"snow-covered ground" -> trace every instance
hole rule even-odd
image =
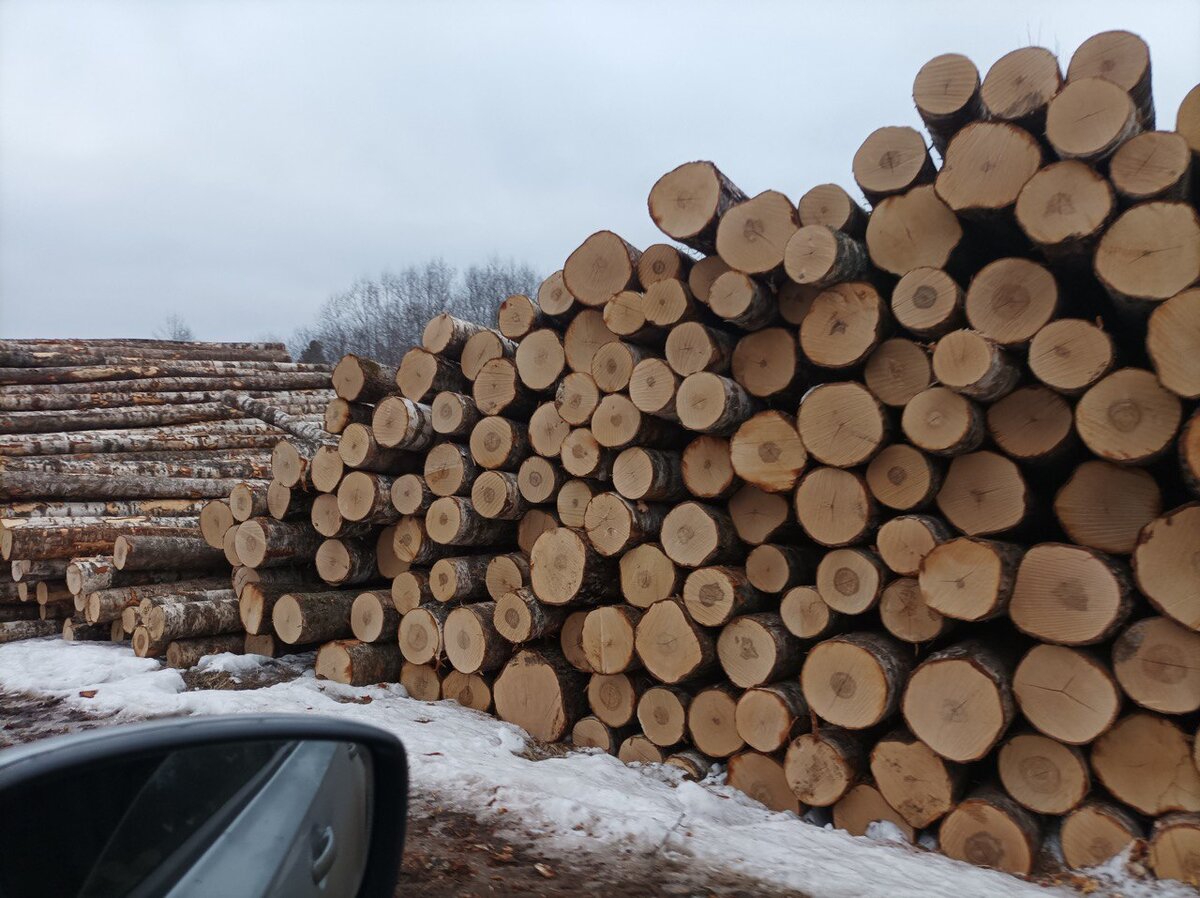
[[[555,850],[675,854],[703,867],[738,871],[822,898],[877,896],[892,898],[954,898],[1040,896],[1075,893],[1033,884],[898,844],[856,837],[803,822],[791,814],[771,812],[715,777],[702,784],[685,781],[672,767],[628,767],[609,755],[581,752],[538,759],[521,729],[451,702],[428,703],[411,700],[400,685],[354,688],[317,680],[310,670],[296,679],[256,689],[187,691],[181,674],[115,645],[42,639],[0,645],[0,690],[52,695],[89,712],[123,721],[170,715],[283,712],[340,716],[381,727],[398,735],[407,747],[413,791],[443,806],[485,816],[503,813],[506,824],[538,837]],[[1161,898],[1195,898],[1195,892],[1179,884],[1136,882],[1123,876],[1114,862],[1112,878],[1102,878],[1102,893]],[[204,659],[201,666],[243,675],[270,661],[259,657],[223,655]]]

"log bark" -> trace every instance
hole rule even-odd
[[[325,679],[346,685],[359,687],[382,683],[399,682],[401,673],[402,657],[397,646],[393,645],[367,643],[356,640],[337,640],[323,644],[318,651],[315,663],[315,672],[318,679]]]
[[[213,636],[237,632],[242,629],[239,613],[238,600],[233,596],[225,599],[156,606],[151,609],[145,620],[145,624],[155,642],[168,642],[178,639]]]
[[[260,517],[243,523],[237,526],[235,541],[235,550],[242,563],[253,568],[276,567],[310,561],[314,558],[322,540],[320,536],[303,523],[278,521],[272,518]]]
[[[162,535],[195,533],[198,523],[197,517],[174,517],[88,518],[31,518],[0,530],[0,555],[6,560],[29,558],[43,560],[92,555],[111,550],[113,540],[119,535],[128,533]]]
[[[456,362],[442,356],[433,354],[421,348],[413,348],[404,355],[394,378],[395,386],[405,398],[415,402],[428,402],[437,394],[444,391],[463,392],[469,391],[469,383]]]
[[[290,645],[295,645],[349,638],[352,634],[350,626],[350,616],[353,603],[358,594],[358,590],[334,590],[311,593],[288,593],[277,600],[271,612],[274,629],[279,639]]]

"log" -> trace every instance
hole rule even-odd
[[[619,339],[604,323],[603,314],[597,309],[585,309],[573,318],[562,339],[566,362],[572,371],[590,374],[592,361],[596,351],[601,345]]]
[[[939,843],[943,852],[951,858],[1020,875],[1030,874],[1038,852],[1041,838],[1036,818],[998,790],[983,787],[974,791],[943,819],[939,831]]]
[[[715,641],[710,633],[701,628],[690,619],[680,602],[669,600],[655,603],[643,615],[637,626],[635,641],[637,653],[649,673],[659,681],[672,684],[686,681],[714,669],[717,663]]]
[[[379,644],[343,639],[326,643],[318,650],[315,662],[315,673],[317,678],[357,687],[400,681],[402,657],[396,645]]]
[[[865,210],[839,185],[830,183],[818,185],[805,193],[798,202],[798,212],[802,226],[823,225],[845,233],[852,237],[861,239],[864,234],[868,215]]]
[[[308,561],[314,558],[322,540],[320,536],[301,523],[280,522],[272,518],[261,517],[252,519],[239,525],[236,530],[235,545],[237,554],[242,563],[253,568],[274,567]]]
[[[573,727],[571,733],[571,741],[574,746],[581,749],[596,748],[607,754],[616,755],[620,745],[633,732],[628,729],[613,729],[592,714],[578,720]]]
[[[589,428],[580,427],[573,430],[564,438],[559,457],[566,472],[577,478],[586,478],[594,480],[611,480],[611,474],[616,455],[615,451],[601,446]]]
[[[679,594],[681,579],[679,570],[656,543],[642,543],[621,555],[619,565],[621,594],[630,605],[640,608],[648,608],[656,602]]]
[[[451,391],[440,391],[434,398],[431,404],[432,427],[435,433],[446,438],[463,438],[469,436],[470,431],[482,416],[472,397]]]
[[[456,443],[444,442],[436,445],[426,454],[423,471],[425,482],[429,490],[437,497],[443,497],[457,495],[469,495],[472,484],[479,472],[479,468],[468,447]],[[496,434],[497,451],[500,447],[503,430]]]
[[[965,780],[965,769],[940,757],[925,744],[907,731],[900,730],[883,737],[871,750],[869,762],[870,773],[881,795],[910,826],[920,829],[928,827],[951,811],[958,802]]]
[[[14,620],[16,621],[0,622],[0,644],[22,640],[58,635],[63,626],[58,621],[48,620]]]
[[[585,426],[590,422],[592,415],[600,401],[601,394],[591,373],[571,372],[559,381],[554,402],[554,407],[562,421],[571,426]]]
[[[140,428],[132,430],[99,430],[31,435],[0,435],[0,456],[20,457],[48,455],[160,452],[239,449],[263,449],[272,447],[278,439],[277,431],[257,419],[234,419],[234,420]]]
[[[648,321],[648,306],[645,294],[639,291],[627,290],[618,294],[603,307],[603,319],[606,326],[611,332],[619,337],[634,343],[654,346],[661,345],[663,338],[663,328]],[[679,280],[675,278],[661,278],[650,282],[651,285],[663,281]]]
[[[645,737],[653,745],[668,749],[684,741],[687,731],[687,712],[692,699],[692,692],[678,686],[654,685],[643,692],[637,703],[637,717]]]
[[[663,549],[672,561],[686,567],[696,568],[735,559],[740,552],[732,521],[728,516],[716,508],[696,502],[689,501],[676,506],[664,518],[661,529],[661,538]]]
[[[1180,397],[1191,399],[1200,398],[1200,377],[1196,373],[1192,362],[1200,348],[1200,340],[1196,323],[1200,318],[1200,287],[1184,291],[1157,305],[1147,321],[1146,348],[1160,383]]]
[[[35,560],[30,559],[13,560],[10,567],[11,577],[14,583],[21,582],[31,583],[42,580],[53,579],[64,579],[71,561],[67,559]]]
[[[782,764],[771,756],[745,750],[730,758],[728,764],[728,784],[740,790],[772,811],[799,813],[803,808],[788,786]]]
[[[759,401],[749,395],[737,382],[710,372],[700,372],[686,377],[676,393],[676,411],[683,426],[695,432],[725,435],[731,434],[760,408]]]
[[[776,398],[780,399],[789,398],[798,391],[802,373],[801,356],[794,334],[785,328],[773,327],[743,335],[737,342],[732,353],[730,367],[733,378],[752,396],[764,399]]]
[[[735,711],[735,723],[739,735],[748,746],[765,753],[773,753],[783,748],[796,736],[808,730],[810,726],[810,713],[798,682],[793,680],[747,689],[738,700]]]
[[[441,497],[433,503],[426,514],[425,525],[429,538],[435,543],[445,546],[507,546],[514,537],[506,521],[485,519],[475,510],[470,500],[459,497]]]
[[[1107,229],[1097,245],[1093,266],[1096,276],[1111,296],[1125,307],[1143,313],[1156,303],[1174,296],[1200,279],[1200,217],[1189,203],[1153,201],[1139,204],[1125,211]]]
[[[648,201],[649,213],[654,222],[666,235],[698,252],[709,254],[715,253],[718,224],[731,207],[746,201],[747,196],[710,162],[701,161],[685,163],[659,178],[651,190]]]
[[[400,514],[392,503],[392,490],[395,478],[364,471],[351,471],[341,482],[337,491],[337,508],[342,517],[350,522],[373,524],[383,524],[395,521]]]
[[[709,305],[710,310],[729,325],[745,330],[758,330],[772,323],[778,316],[778,305],[774,293],[747,275],[737,271],[729,271],[719,276],[709,289]]]
[[[1200,633],[1192,631],[1165,617],[1148,617],[1131,624],[1118,637],[1112,647],[1113,672],[1124,693],[1138,705],[1149,710],[1170,714],[1186,714],[1200,709],[1200,667],[1194,659],[1200,658]]]
[[[892,407],[903,407],[922,391],[933,385],[933,374],[927,349],[915,342],[904,338],[894,338],[882,342],[871,354],[864,366],[863,377],[866,387],[880,403]]]
[[[593,497],[585,509],[584,526],[590,545],[603,557],[614,557],[622,554],[638,544],[656,538],[661,530],[669,506],[663,505],[652,505],[642,502],[635,504],[615,493],[607,492]]]
[[[527,417],[537,404],[536,398],[519,379],[515,361],[499,357],[484,364],[474,382],[472,394],[477,407],[485,415],[506,415],[514,418]]]
[[[575,315],[580,309],[573,296],[567,289],[563,281],[563,273],[560,269],[548,277],[538,286],[537,301],[543,312],[556,323],[567,320]]]
[[[1176,132],[1147,131],[1133,137],[1121,146],[1109,161],[1109,174],[1113,187],[1124,202],[1131,204],[1152,200],[1185,200],[1189,193],[1193,176],[1192,154],[1184,137]]]
[[[868,465],[865,478],[871,494],[880,504],[897,511],[912,511],[921,509],[933,501],[941,485],[941,471],[933,459],[909,445],[897,443],[883,448]]]
[[[971,123],[962,128],[948,144],[942,167],[935,181],[936,195],[955,213],[961,217],[989,222],[1010,215],[1021,189],[1041,166],[1042,154],[1040,147],[1030,132],[1007,121],[985,121]],[[986,77],[982,89],[985,103],[992,112],[988,100],[988,82]],[[979,173],[985,171],[988,177],[980,177]],[[932,267],[944,267],[934,261]]]
[[[605,396],[598,405],[590,421],[590,429],[597,442],[604,448],[619,450],[635,444],[655,448],[671,448],[679,444],[679,430],[672,425],[657,417],[643,414],[626,395],[613,393]]]
[[[840,548],[825,553],[817,565],[815,579],[817,591],[827,606],[835,612],[852,615],[861,614],[875,607],[878,603],[882,589],[888,578],[887,569],[878,554],[870,550],[861,548]]]
[[[1105,461],[1089,460],[1074,469],[1055,497],[1054,511],[1059,523],[1072,542],[1107,553],[1127,555],[1133,552],[1140,531],[1162,513],[1162,497],[1158,484],[1148,472],[1137,468],[1125,468]]]
[[[455,669],[465,673],[489,673],[498,669],[508,661],[512,652],[512,644],[500,635],[493,622],[495,602],[479,602],[454,608],[450,613],[444,625],[445,651],[448,659]]]
[[[108,623],[121,617],[122,610],[126,607],[139,604],[142,600],[150,599],[152,603],[166,599],[178,602],[200,601],[210,599],[221,600],[236,597],[221,578],[212,578],[171,583],[112,587],[87,594],[84,598],[84,610],[87,623]]]
[[[560,466],[542,456],[532,456],[523,460],[516,476],[516,484],[520,495],[524,502],[532,505],[547,504],[555,501],[562,487],[568,480],[567,475]],[[497,474],[500,472],[485,472],[485,476],[489,473]]]
[[[938,338],[960,326],[964,320],[963,310],[965,295],[958,283],[945,271],[935,267],[915,267],[904,274],[894,288],[891,300],[891,310],[897,322],[916,337]]]
[[[931,137],[934,146],[943,157],[950,139],[967,124],[984,116],[979,72],[974,63],[964,55],[949,53],[934,57],[922,66],[914,80],[912,94],[917,110]]]
[[[582,675],[572,669],[560,652],[551,647],[537,650],[527,649],[515,653],[496,679],[493,690],[496,713],[501,719],[520,726],[536,739],[547,742],[560,741],[584,711],[584,687]]]
[[[1092,771],[1098,782],[1116,799],[1141,814],[1155,816],[1177,811],[1190,812],[1200,811],[1200,772],[1190,758],[1190,739],[1173,720],[1144,712],[1137,712],[1124,717],[1097,738],[1090,753]]]
[[[1017,666],[1013,678],[1013,693],[1022,714],[1040,732],[1067,745],[1082,745],[1089,743],[1112,726],[1121,708],[1121,696],[1111,672],[1099,659],[1079,649],[1040,644],[1029,651]]]
[[[1098,866],[1119,854],[1136,840],[1142,838],[1144,831],[1142,824],[1124,808],[1116,804],[1092,798],[1063,817],[1059,835],[1064,860],[1069,868],[1082,869]]]
[[[168,642],[178,639],[212,636],[241,631],[242,627],[238,610],[238,601],[234,596],[226,599],[160,605],[153,607],[145,618],[145,624],[153,640],[157,642]]]
[[[318,575],[324,582],[332,586],[346,586],[366,583],[378,579],[375,555],[375,544],[373,540],[341,538],[330,538],[322,542],[315,555],[315,562]]]
[[[556,501],[556,509],[563,525],[579,529],[584,526],[584,515],[587,505],[593,496],[600,491],[598,485],[583,479],[568,480],[560,489]]]
[[[1013,460],[1045,466],[1065,458],[1079,445],[1073,423],[1072,408],[1064,398],[1046,387],[1032,385],[1017,389],[988,408],[986,419],[988,432],[997,446]]]
[[[328,438],[321,424],[303,417],[291,414],[278,406],[263,400],[257,399],[243,393],[229,392],[224,397],[225,404],[240,411],[250,418],[256,418],[296,438],[320,444]]]
[[[667,336],[664,348],[665,359],[672,371],[682,377],[704,371],[722,374],[729,372],[733,350],[737,341],[732,334],[695,321],[688,321],[672,327]],[[637,381],[642,388],[654,385],[645,383],[646,378],[658,370],[652,367]],[[743,276],[731,272],[724,277],[738,278]]]
[[[817,367],[842,370],[862,364],[872,353],[884,337],[890,322],[887,305],[873,286],[865,281],[854,281],[834,285],[817,296],[800,326],[799,343],[805,358]]]
[[[716,684],[697,691],[688,707],[687,726],[691,743],[698,751],[711,758],[727,758],[741,750],[745,745],[737,731],[735,719],[738,691],[727,684]]]
[[[442,313],[429,320],[423,332],[421,345],[424,350],[436,355],[458,360],[470,337],[487,329],[485,326],[454,317],[448,313]]]
[[[405,661],[401,668],[400,682],[410,697],[419,701],[432,702],[439,701],[442,697],[442,689],[443,675],[432,665],[418,665]]]
[[[110,550],[116,536],[126,533],[165,535],[196,532],[198,522],[197,517],[172,517],[82,518],[30,518],[0,530],[0,554],[6,562],[16,558],[33,558],[45,560],[84,556]]]
[[[806,534],[819,544],[829,547],[855,544],[867,540],[875,528],[877,510],[863,478],[852,472],[832,467],[816,467],[805,475],[798,486],[794,497],[795,515]]]
[[[414,402],[428,402],[437,394],[444,391],[467,392],[469,383],[457,363],[440,355],[436,355],[418,347],[410,350],[404,355],[394,377],[394,387],[399,389],[402,396]]]
[[[479,514],[488,519],[519,520],[530,507],[522,495],[518,485],[518,476],[510,473],[489,470],[483,472],[472,486],[471,497],[472,502]]]
[[[932,372],[942,384],[958,393],[982,402],[993,402],[1011,393],[1020,380],[1020,371],[1012,359],[991,340],[971,330],[964,329],[951,332],[938,340],[932,356]]]
[[[1021,561],[1008,610],[1010,619],[1024,633],[1046,642],[1075,646],[1095,644],[1112,636],[1129,616],[1132,606],[1132,582],[1128,569],[1111,557],[1087,548],[1058,543],[1040,543],[1029,548]]]
[[[1079,749],[1058,742],[1043,735],[1022,733],[1007,739],[997,753],[998,776],[1006,792],[1023,807],[1035,813],[1063,815],[1079,805],[1086,796],[1092,784],[1086,758]]]
[[[371,406],[361,403],[354,403],[336,396],[328,402],[325,410],[323,423],[325,431],[330,434],[337,435],[343,432],[350,423],[369,423],[372,413]]]
[[[558,642],[567,661],[575,670],[589,674],[593,673],[583,651],[582,642],[582,629],[587,615],[587,611],[575,611],[568,614],[563,621],[559,636]]]
[[[494,556],[488,555],[470,555],[442,558],[435,562],[430,570],[429,583],[434,599],[443,603],[456,603],[484,598],[487,594],[485,578],[487,569]]]
[[[769,604],[767,597],[750,583],[744,569],[726,566],[700,567],[690,572],[683,584],[682,597],[685,608],[692,619],[701,626],[714,627],[723,627],[737,616],[760,610]]]
[[[734,684],[742,688],[757,686],[794,676],[800,671],[802,657],[801,644],[785,627],[779,614],[772,612],[762,612],[737,617],[722,628],[717,644],[718,659],[724,672]]]
[[[551,328],[543,328],[533,332],[522,339],[516,351],[515,362],[518,375],[522,384],[531,390],[542,391],[551,389],[563,374],[567,364],[567,357],[563,336]],[[594,318],[588,317],[587,322],[594,322]]]
[[[470,439],[471,456],[481,467],[497,470],[516,471],[522,461],[531,454],[527,427],[508,419],[496,416],[482,418],[472,431]]]
[[[612,231],[599,231],[589,236],[568,258],[563,268],[563,284],[579,302],[586,306],[601,306],[621,291],[637,285],[636,271],[641,252]]]
[[[761,544],[752,549],[747,557],[745,566],[746,576],[750,584],[760,591],[768,593],[781,593],[811,578],[815,572],[815,557],[811,552],[803,548],[785,545]]]
[[[950,539],[951,534],[944,521],[930,515],[903,515],[885,522],[878,531],[876,541],[879,557],[890,570],[903,576],[914,576],[918,574],[922,562],[936,547]]]
[[[784,250],[789,239],[799,227],[799,216],[796,208],[786,196],[776,191],[769,190],[729,207],[721,217],[716,231],[716,251],[731,268],[746,274],[768,274],[782,267]]]
[[[865,747],[859,736],[847,730],[834,727],[825,727],[820,730],[798,735],[788,745],[784,760],[784,769],[788,785],[802,804],[828,808],[841,799],[864,775],[866,767]]]
[[[401,515],[413,515],[420,514],[426,511],[436,497],[422,476],[415,474],[404,474],[392,480],[389,497],[392,505]]]
[[[900,702],[900,693],[911,666],[908,653],[904,652],[899,642],[881,634],[862,632],[837,636],[819,643],[810,650],[801,671],[801,683],[806,699],[814,713],[833,725],[853,729],[864,729],[880,723],[895,712]]]
[[[113,555],[71,559],[65,570],[65,587],[70,595],[84,594],[115,586],[136,585],[173,581],[201,576],[203,571],[212,569],[216,565],[206,564],[194,571],[184,568],[143,571],[126,571],[117,567]],[[38,581],[39,586],[48,581]],[[174,567],[164,563],[167,568]]]
[[[383,447],[377,440],[371,428],[361,424],[351,424],[342,433],[338,442],[338,452],[344,464],[349,468],[393,475],[413,472],[418,456],[403,449]]]
[[[254,361],[289,362],[290,358],[284,344],[276,342],[245,342],[231,343],[117,338],[92,340],[58,339],[0,340],[0,357],[6,365],[19,365],[18,359],[28,354],[38,355],[41,359],[35,364],[53,364],[44,360],[45,355],[58,355],[62,358],[53,362],[65,366],[91,364],[84,359],[95,355],[161,360]]]
[[[970,536],[992,535],[1011,531],[1027,519],[1030,513],[1032,499],[1027,482],[1016,465],[1008,458],[988,450],[958,456],[951,461],[936,501],[943,517],[954,527]]]
[[[429,575],[427,571],[419,570],[412,570],[398,573],[393,579],[391,589],[392,603],[401,616],[421,605],[427,604],[433,601],[432,591],[429,585]]]
[[[424,451],[432,445],[436,437],[433,425],[433,412],[430,406],[415,402],[400,396],[387,396],[375,406],[370,425],[376,441],[381,447],[403,449],[411,451]]]
[[[1007,609],[1012,598],[1024,547],[1010,543],[958,536],[932,548],[919,565],[919,589],[926,605],[943,616],[964,621],[983,621],[1002,615]]]
[[[586,616],[581,633],[581,640],[585,658],[593,671],[597,674],[610,675],[638,669],[642,666],[635,652],[635,631],[642,614],[639,609],[622,605],[611,605],[590,610]]]
[[[141,359],[116,356],[110,363],[91,365],[36,367],[32,366],[0,368],[0,385],[56,385],[66,383],[89,383],[99,381],[123,381],[136,378],[195,377],[212,378],[282,372],[328,372],[324,365],[263,361],[158,360],[151,364]]]
[[[11,519],[39,519],[44,520],[70,518],[167,518],[179,516],[194,519],[203,509],[205,502],[200,499],[169,499],[104,500],[88,501],[68,499],[62,500],[23,502],[0,505],[0,513]]]
[[[62,637],[65,642],[104,641],[111,639],[111,628],[106,625],[91,625],[76,621],[72,618],[68,618],[62,622]]]
[[[228,491],[230,511],[236,523],[241,523],[253,517],[262,516],[268,513],[267,498],[267,484],[263,482],[248,482],[244,481],[236,484]]]
[[[860,146],[853,158],[852,167],[855,182],[872,205],[877,205],[885,197],[904,193],[917,185],[929,183],[934,179],[935,170],[923,137],[918,131],[909,127],[885,127],[874,130]]]
[[[0,432],[8,434],[29,434],[121,428],[191,424],[239,419],[243,417],[218,398],[214,401],[167,405],[92,408],[84,406],[61,410],[35,410],[7,412],[0,414]]]
[[[904,819],[884,798],[876,787],[868,783],[859,783],[850,789],[832,808],[833,826],[855,836],[865,836],[869,834],[871,823],[886,822],[898,829],[905,841],[912,843],[916,841],[916,831]]]
[[[516,645],[555,635],[560,632],[568,613],[567,608],[550,606],[539,601],[528,587],[518,587],[497,598],[493,615],[493,624],[501,637]]]
[[[669,421],[679,421],[676,405],[676,398],[681,381],[665,361],[655,358],[649,358],[639,363],[635,368],[629,384],[629,396],[634,405],[641,411]]]
[[[445,656],[445,623],[453,609],[450,605],[434,605],[417,607],[407,612],[402,616],[398,630],[398,644],[405,659],[410,663],[440,665]]]
[[[1127,31],[1108,31],[1091,36],[1082,43],[1072,56],[1067,71],[1068,82],[1094,77],[1103,77],[1115,84],[1130,95],[1136,105],[1139,117],[1147,129],[1154,128],[1155,114],[1151,85],[1151,68],[1149,48],[1143,39]]]
[[[158,477],[266,479],[270,477],[270,452],[247,450],[239,457],[227,457],[219,450],[212,451],[168,453],[166,458],[142,459],[139,453],[122,454],[115,456],[50,456],[0,459],[0,470],[7,472],[29,472],[126,476],[130,475]]]
[[[272,610],[272,621],[276,635],[285,643],[294,645],[348,638],[352,635],[350,624],[350,614],[358,590],[331,590],[311,593],[289,593],[279,598]]]
[[[595,385],[605,393],[619,392],[627,389],[634,367],[641,361],[653,355],[649,350],[631,343],[616,341],[602,345],[593,356],[591,374]]]
[[[1026,237],[1037,247],[1046,259],[1069,267],[1087,263],[1096,243],[1116,210],[1116,198],[1108,181],[1083,162],[1071,159],[1044,167],[1029,180],[1018,195],[1014,210],[1017,223]]]
[[[1084,77],[1070,80],[1047,105],[1045,130],[1046,139],[1060,159],[1073,159],[1092,164],[1099,164],[1109,159],[1122,145],[1141,131],[1142,127],[1135,105],[1126,91],[1105,77]]]
[[[530,585],[538,599],[550,605],[585,604],[596,604],[607,598],[615,598],[617,585],[614,566],[587,543],[579,533],[560,526],[545,533],[535,542],[530,558]]]
[[[737,489],[740,483],[732,467],[730,442],[720,436],[704,435],[691,440],[681,456],[681,474],[687,491],[698,498],[716,499],[727,497]]]
[[[570,432],[571,427],[560,415],[554,403],[547,402],[541,404],[530,417],[528,435],[530,446],[535,453],[546,458],[557,458],[560,454],[563,441]]]
[[[463,376],[473,382],[486,362],[499,358],[513,358],[517,347],[517,343],[490,329],[478,332],[469,338],[463,349],[460,361]]]
[[[648,246],[642,253],[637,266],[637,280],[641,286],[646,287],[661,280],[672,279],[686,280],[692,264],[692,259],[670,244],[661,243]]]
[[[1200,884],[1200,871],[1196,864],[1197,853],[1200,849],[1200,814],[1170,814],[1156,821],[1152,830],[1149,842],[1149,863],[1156,876],[1161,879],[1178,880],[1194,887]]]
[[[1015,709],[1011,690],[1012,666],[994,648],[979,641],[966,641],[931,654],[913,671],[906,687],[901,705],[905,721],[911,731],[934,751],[947,760],[963,763],[982,759],[998,743],[1013,720]]]
[[[964,237],[963,227],[954,211],[931,185],[917,187],[904,194],[885,198],[872,212],[865,233],[866,245],[872,262],[877,268],[900,278],[917,269],[941,269],[958,264]]]
[[[1200,529],[1200,503],[1194,502],[1179,507],[1150,522],[1140,533],[1132,557],[1133,570],[1138,588],[1157,611],[1193,630],[1200,630],[1200,573],[1189,559],[1193,558],[1196,536]]]
[[[540,327],[548,320],[543,314],[535,299],[523,294],[510,294],[499,306],[497,315],[498,327],[501,335],[511,340],[520,340],[534,330]]]
[[[442,683],[442,691],[445,698],[456,701],[464,707],[485,713],[492,712],[492,685],[491,678],[481,674],[464,674],[456,670],[448,670]]]
[[[1168,451],[1180,426],[1182,415],[1182,408],[1178,397],[1161,386],[1152,372],[1135,368],[1123,368],[1105,377],[1087,390],[1077,404],[1075,412],[1076,429],[1088,449],[1099,457],[1121,464],[1146,464],[1160,457]]]

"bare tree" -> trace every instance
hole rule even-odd
[[[359,279],[349,289],[333,295],[318,310],[314,324],[297,331],[288,343],[293,357],[321,354],[330,362],[351,351],[395,365],[409,348],[418,344],[425,322],[445,310],[474,321],[494,322],[498,303],[511,293],[535,291],[540,279],[528,265],[493,259],[482,265],[471,265],[462,274],[442,260],[435,259],[418,266],[409,266],[397,272],[384,273],[378,280]]]
[[[176,313],[171,313],[153,332],[153,337],[160,340],[183,341],[193,341],[195,337],[193,330],[183,317]]]

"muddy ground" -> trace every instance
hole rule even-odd
[[[539,898],[578,898],[582,895],[720,898],[792,896],[800,894],[727,873],[706,871],[654,851],[638,854],[574,853],[568,858],[551,851],[541,850],[536,836],[517,838],[511,825],[500,829],[469,814],[440,807],[434,798],[421,792],[420,783],[413,783],[405,850],[395,895],[431,898],[485,898],[489,896],[524,895]],[[0,692],[0,748],[103,726],[110,721],[67,706],[61,699]],[[233,682],[226,674],[186,675],[190,688],[252,688],[262,683]]]

